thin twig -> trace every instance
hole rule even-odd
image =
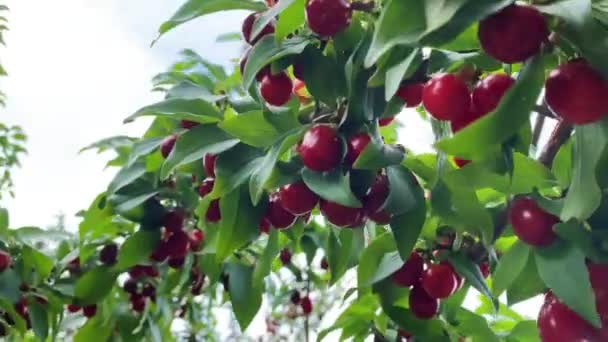
[[[532,137],[532,145],[537,146],[542,132],[544,127],[545,121],[545,116],[541,115],[537,115]]]
[[[553,118],[556,118],[556,115],[544,104],[542,105],[536,105],[533,110],[537,113],[542,116]]]
[[[538,159],[542,164],[548,167],[552,165],[554,159],[561,146],[568,140],[571,135],[573,130],[573,126],[563,121],[559,121],[551,135],[550,139],[541,153]]]

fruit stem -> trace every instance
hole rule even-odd
[[[555,118],[556,117],[550,109],[545,105],[537,105],[534,107],[534,111],[538,114],[542,116],[553,118]]]
[[[375,9],[375,4],[372,0],[368,2],[352,2],[351,5],[352,10],[365,12],[370,13]]]
[[[560,120],[557,124],[551,135],[548,142],[545,146],[538,159],[544,166],[550,167],[556,155],[560,148],[569,138],[573,130],[573,126],[567,123],[562,120]]]

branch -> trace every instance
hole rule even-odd
[[[545,116],[541,115],[537,115],[532,137],[532,143],[534,146],[538,146],[538,143],[545,124]]]
[[[356,1],[358,2],[352,2],[351,5],[352,10],[365,12],[372,13],[375,8],[375,3],[372,1],[366,2],[362,2]]]
[[[571,135],[573,130],[573,126],[563,121],[559,121],[551,135],[550,139],[543,150],[538,159],[544,166],[550,167],[557,153],[562,145],[568,140]]]
[[[547,107],[548,106],[544,104],[542,105],[535,105],[534,109],[533,110],[538,114],[542,116],[553,118],[556,118],[556,115]]]

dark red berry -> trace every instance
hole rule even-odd
[[[281,250],[280,255],[280,259],[283,265],[287,265],[291,263],[291,259],[292,255],[289,249],[285,248]]]
[[[460,168],[461,168],[467,165],[472,162],[469,160],[463,159],[456,157],[454,157],[454,161],[456,165]]]
[[[97,305],[91,305],[89,306],[85,306],[82,308],[83,312],[83,315],[88,318],[94,317],[97,311]]]
[[[279,198],[276,194],[270,195],[270,197],[265,217],[266,217],[272,226],[277,229],[285,229],[290,227],[296,222],[296,217],[281,206]]]
[[[169,231],[173,232],[182,230],[184,221],[184,215],[182,211],[178,209],[167,212],[162,219],[162,225]]]
[[[421,274],[421,284],[425,291],[431,298],[440,299],[448,297],[457,291],[459,283],[457,276],[450,264],[441,263],[432,265]]]
[[[299,304],[301,300],[301,296],[299,291],[295,290],[292,293],[291,297],[290,295],[290,301],[295,305]]]
[[[190,249],[195,252],[200,250],[205,236],[203,231],[199,229],[194,229],[189,233],[190,245]]]
[[[8,253],[4,251],[0,250],[0,272],[2,272],[5,270],[10,267],[12,260],[11,256]]]
[[[307,296],[306,296],[302,298],[300,302],[300,305],[304,314],[305,315],[309,315],[312,311],[312,304],[311,299]]]
[[[561,65],[550,73],[545,85],[545,99],[550,108],[567,122],[580,125],[594,122],[599,120],[608,114],[608,82],[595,70],[586,61],[578,59],[565,64]]]
[[[458,120],[466,116],[469,110],[471,101],[469,91],[466,84],[460,79],[453,74],[437,74],[424,86],[422,99],[424,106],[429,113],[437,119],[453,121]]]
[[[176,258],[170,258],[168,262],[168,264],[171,268],[178,269],[182,268],[185,262],[185,258],[183,257],[180,257]]]
[[[143,312],[145,308],[146,304],[146,297],[145,297],[141,295],[132,295],[130,299],[132,309],[136,312]]]
[[[314,171],[320,172],[332,170],[340,164],[341,158],[341,143],[335,128],[329,125],[317,124],[309,129],[305,134],[301,143],[297,149],[306,167]]]
[[[185,129],[190,129],[199,125],[200,123],[194,121],[186,120],[181,120],[180,122],[180,126]]]
[[[480,112],[485,114],[494,111],[498,105],[501,99],[506,92],[515,82],[513,78],[505,74],[491,74],[477,83],[472,93],[472,105]]]
[[[308,188],[304,182],[296,182],[298,183],[289,184],[284,186],[278,191],[279,203],[284,209],[297,216],[305,215],[314,209],[319,200],[318,196]]]
[[[576,313],[561,302],[550,292],[546,295],[544,303],[541,308],[537,322],[540,338],[542,342],[571,342],[575,341],[579,342],[604,341],[599,330],[595,328]]]
[[[405,84],[400,87],[397,92],[396,95],[404,101],[406,107],[417,107],[422,101],[422,95],[424,84],[420,83],[414,83],[410,84]]]
[[[72,273],[75,273],[80,271],[80,258],[78,257],[76,257],[69,262],[66,268]]]
[[[160,241],[155,250],[150,256],[150,259],[159,263],[164,261],[168,258],[169,254],[166,241]]]
[[[394,121],[395,117],[389,117],[387,118],[383,118],[378,120],[378,123],[380,127],[384,127],[389,125]]]
[[[198,192],[200,197],[203,197],[212,192],[214,185],[214,178],[206,178],[206,179],[202,181],[202,182],[198,188]]]
[[[357,133],[349,138],[347,144],[348,145],[347,152],[345,160],[349,165],[352,165],[370,142],[371,140],[370,136],[366,133]]]
[[[250,44],[253,45],[263,37],[263,36],[274,33],[275,29],[274,26],[274,22],[269,22],[260,32],[256,37],[251,37],[251,35],[254,23],[261,15],[261,13],[253,13],[247,16],[242,25],[242,34],[245,41]]]
[[[490,274],[490,267],[488,263],[486,262],[479,264],[480,271],[484,278],[488,278]]]
[[[293,66],[293,73],[294,77],[300,80],[303,80],[304,78],[304,69],[302,64],[300,63],[294,63]]]
[[[72,313],[76,313],[76,312],[80,311],[81,307],[75,304],[68,304],[67,307],[68,312]]]
[[[276,75],[268,74],[263,77],[260,86],[260,91],[261,95],[268,104],[275,106],[281,106],[287,103],[291,97],[293,84],[288,75],[284,72],[281,72]]]
[[[326,218],[329,222],[339,227],[355,227],[361,224],[363,220],[364,214],[362,208],[354,208],[348,207],[332,202],[324,200],[321,200],[320,208],[321,212]]]
[[[268,234],[270,230],[271,226],[271,224],[268,218],[266,217],[262,217],[259,224],[259,229],[260,233],[263,233]]]
[[[327,259],[324,257],[321,261],[321,265],[320,265],[323,270],[327,270],[329,269],[329,265]]]
[[[265,76],[271,74],[271,70],[270,65],[266,65],[259,71],[258,72],[255,77],[258,82],[261,82],[264,77]],[[239,66],[241,74],[242,75],[244,75],[245,68],[249,56],[250,50],[247,50],[245,54],[243,56],[240,62]]]
[[[385,225],[390,223],[390,213],[383,207],[389,195],[389,187],[387,175],[379,174],[370,188],[363,201],[365,213],[371,220],[379,224]]]
[[[143,265],[142,268],[145,276],[153,278],[158,277],[159,275],[158,269],[153,265]]]
[[[414,315],[420,319],[430,319],[437,315],[439,308],[439,300],[435,298],[430,297],[426,292],[421,286],[414,286],[410,292],[409,297],[409,305],[410,309]]]
[[[215,177],[215,167],[217,155],[207,153],[204,157],[204,161],[203,161],[205,173],[206,173],[207,177]]]
[[[143,265],[135,265],[129,269],[128,273],[133,279],[137,279],[145,276],[145,270]]]
[[[155,297],[156,293],[156,289],[152,284],[148,283],[146,283],[143,287],[142,291],[142,295],[146,297]]]
[[[161,142],[160,148],[161,154],[163,158],[167,158],[173,149],[177,139],[177,135],[174,134],[167,137]]]
[[[189,247],[190,241],[189,243],[189,238],[186,232],[182,231],[175,231],[167,241],[167,245],[168,253],[170,258],[182,258],[188,253]]]
[[[521,62],[538,53],[542,44],[546,39],[549,33],[546,21],[542,14],[536,8],[529,6],[521,6],[516,4],[505,7],[500,11],[488,17],[480,22],[478,33],[479,40],[484,51],[489,55],[502,62],[511,64]]]
[[[474,122],[488,113],[483,113],[475,108],[472,104],[465,115],[465,116],[459,118],[450,122],[451,127],[453,133],[456,133]]]
[[[555,240],[556,236],[552,229],[555,224],[560,221],[557,217],[543,210],[532,198],[526,197],[521,197],[514,200],[509,211],[509,218],[515,234],[520,239],[528,244],[535,246],[545,246],[550,244]]]
[[[402,267],[393,274],[392,277],[393,282],[400,286],[406,287],[413,286],[419,283],[420,278],[424,269],[424,259],[417,252],[412,252],[410,256],[406,262],[402,266]]]
[[[113,243],[105,245],[102,249],[101,249],[99,258],[102,263],[108,265],[112,265],[116,263],[117,259],[118,250],[118,246]]]
[[[130,278],[128,279],[127,279],[123,285],[123,290],[128,293],[130,294],[134,294],[137,293],[138,288],[136,279]]]
[[[215,223],[221,220],[221,215],[219,198],[211,201],[207,210],[206,214],[206,218],[207,222]]]
[[[352,13],[352,9],[349,1],[343,0],[309,0],[305,8],[306,20],[308,27],[317,34],[323,37],[331,37],[348,27],[351,21]]]

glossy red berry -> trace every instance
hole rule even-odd
[[[83,312],[83,315],[88,318],[94,317],[97,311],[97,306],[95,305],[91,305],[89,306],[85,306],[82,308]]]
[[[600,264],[589,261],[587,264],[587,267],[589,274],[590,281],[595,293],[596,298],[608,297],[608,264]]]
[[[413,287],[409,295],[409,306],[411,311],[417,318],[422,319],[430,319],[437,315],[439,308],[439,300],[435,298],[430,297],[420,285]]]
[[[295,290],[296,291],[293,291],[291,296],[290,297],[290,301],[295,305],[299,304],[301,300],[301,296],[299,291]]]
[[[423,272],[421,278],[421,284],[428,295],[432,298],[440,299],[449,297],[451,295],[457,290],[459,283],[457,276],[450,265],[442,263],[432,265]]]
[[[608,114],[608,82],[595,70],[586,61],[578,59],[565,64],[561,65],[550,73],[545,85],[545,99],[550,108],[567,122],[580,125],[594,122],[599,120]]]
[[[195,229],[191,231],[190,231],[189,235],[190,245],[190,249],[195,252],[200,250],[205,236],[203,231],[199,229]]]
[[[383,207],[389,195],[389,187],[387,175],[379,174],[372,185],[363,201],[364,210],[367,217],[378,224],[386,225],[390,223],[391,214]]]
[[[205,154],[203,162],[204,166],[205,174],[209,177],[215,177],[215,167],[217,156],[213,154]]]
[[[181,269],[183,266],[185,262],[185,258],[183,257],[180,257],[176,258],[170,258],[168,262],[169,267],[176,269]]]
[[[138,288],[136,279],[130,278],[128,279],[127,279],[123,285],[123,290],[128,293],[130,294],[134,294],[137,293]]]
[[[546,246],[550,244],[555,240],[556,236],[552,229],[555,224],[560,221],[557,217],[543,210],[532,198],[526,197],[521,197],[514,200],[509,211],[509,218],[515,234],[518,238],[530,245],[535,246]]]
[[[423,90],[422,100],[425,108],[434,118],[441,120],[457,121],[466,116],[471,105],[469,90],[464,82],[453,74],[438,74],[428,81]]]
[[[292,254],[291,253],[288,248],[285,248],[281,250],[280,255],[280,259],[283,265],[287,265],[291,263]]]
[[[545,296],[545,301],[541,308],[537,323],[540,337],[542,342],[580,342],[605,341],[600,336],[599,331],[560,301],[550,292]]]
[[[529,6],[521,6],[516,4],[505,7],[500,11],[488,17],[480,22],[478,33],[479,40],[484,51],[489,55],[502,62],[511,64],[521,62],[538,53],[542,44],[546,39],[549,33],[546,21],[542,14],[536,8]]]
[[[165,261],[168,257],[169,256],[166,241],[161,240],[157,246],[154,252],[150,255],[150,259],[157,262],[161,262]]]
[[[265,76],[271,73],[271,70],[270,65],[266,65],[259,71],[258,72],[255,77],[258,82],[261,82],[264,77]],[[241,75],[244,75],[245,67],[247,63],[250,51],[248,49],[241,59],[239,66]]]
[[[384,127],[389,125],[394,121],[395,117],[389,117],[387,118],[383,118],[378,120],[378,123],[380,127]]]
[[[221,216],[219,199],[217,199],[211,201],[207,210],[206,214],[206,218],[207,222],[215,223],[221,220]]]
[[[488,263],[486,262],[479,264],[480,271],[484,278],[488,278],[490,274],[490,267]]]
[[[419,283],[420,278],[424,269],[424,259],[417,252],[412,252],[410,256],[406,262],[402,266],[402,267],[393,274],[392,277],[393,282],[400,286],[406,287],[413,286]]]
[[[263,233],[268,234],[270,230],[271,226],[271,224],[268,218],[263,216],[259,223],[259,229],[260,233]]]
[[[345,159],[346,163],[352,165],[370,142],[371,140],[370,136],[366,133],[357,133],[349,138],[347,144],[347,153]]]
[[[309,0],[306,6],[305,11],[307,25],[315,33],[323,37],[331,37],[348,27],[351,21],[352,13],[352,9],[349,1],[343,0]]]
[[[160,148],[161,154],[163,158],[167,158],[173,149],[177,139],[177,135],[171,135],[167,137],[161,142]]]
[[[312,311],[313,308],[311,300],[308,296],[306,296],[302,298],[300,302],[300,305],[304,314],[305,315],[309,315]]]
[[[475,108],[472,104],[467,112],[464,116],[450,122],[451,128],[453,133],[456,133],[474,122],[488,113],[483,113]]]
[[[282,206],[280,203],[279,198],[276,194],[270,195],[270,197],[265,217],[266,217],[272,226],[277,229],[285,229],[290,227],[296,222],[296,217],[284,208]]]
[[[141,295],[132,295],[130,299],[132,309],[136,312],[143,312],[145,308],[146,304],[146,297],[145,297]]]
[[[321,213],[325,216],[328,221],[336,226],[341,227],[355,227],[361,225],[363,221],[364,215],[362,208],[353,208],[344,206],[337,203],[332,202],[324,200],[321,200],[320,209]]]
[[[206,178],[200,185],[198,188],[198,192],[200,197],[203,197],[212,192],[214,185],[214,178]]]
[[[186,232],[182,231],[175,231],[170,237],[167,241],[167,247],[168,253],[170,258],[182,258],[188,253],[189,247],[190,241],[189,243],[189,238]]]
[[[106,265],[112,265],[116,263],[117,259],[118,250],[118,246],[115,244],[111,243],[106,245],[101,249],[100,253],[99,258],[102,263]]]
[[[181,120],[180,122],[180,126],[185,129],[190,129],[199,125],[200,123],[194,121],[186,120]]]
[[[245,41],[250,44],[253,45],[263,37],[263,36],[274,33],[275,29],[274,26],[274,22],[269,22],[260,32],[256,37],[252,37],[251,33],[252,33],[253,26],[255,22],[261,15],[261,13],[253,13],[247,16],[242,25],[242,34]]]
[[[143,287],[142,291],[142,295],[146,297],[155,297],[156,293],[156,289],[152,284],[148,283],[146,283]]]
[[[406,107],[417,107],[422,101],[422,95],[424,84],[420,83],[413,83],[409,84],[405,84],[400,87],[397,92],[396,95],[404,101]]]
[[[67,307],[68,312],[72,313],[76,313],[76,312],[80,311],[81,307],[75,304],[68,304]]]
[[[319,196],[309,189],[304,182],[298,182],[283,186],[278,192],[279,202],[284,209],[297,216],[305,215],[314,209],[319,201]]]
[[[260,85],[260,91],[261,95],[268,104],[275,106],[281,106],[287,103],[291,97],[293,84],[288,75],[284,72],[281,72],[275,75],[271,74],[264,75]]]
[[[159,273],[157,268],[153,265],[140,265],[144,275],[148,277],[154,278],[159,276]]]
[[[12,260],[11,256],[7,252],[0,250],[0,272],[2,272],[8,268],[10,267]]]
[[[463,159],[458,157],[454,157],[454,163],[459,167],[457,168],[461,168],[467,165],[472,162],[469,160]]]
[[[472,93],[472,105],[480,112],[485,114],[494,111],[498,105],[501,99],[506,92],[515,82],[513,78],[505,74],[491,74],[477,83]]]
[[[314,171],[321,172],[332,170],[340,164],[341,158],[341,142],[334,127],[321,124],[317,124],[309,129],[305,134],[302,141],[298,147],[298,151],[306,167]]]
[[[162,224],[164,228],[168,231],[172,232],[182,230],[184,221],[184,213],[180,210],[176,209],[168,212],[164,215],[162,219]]]

